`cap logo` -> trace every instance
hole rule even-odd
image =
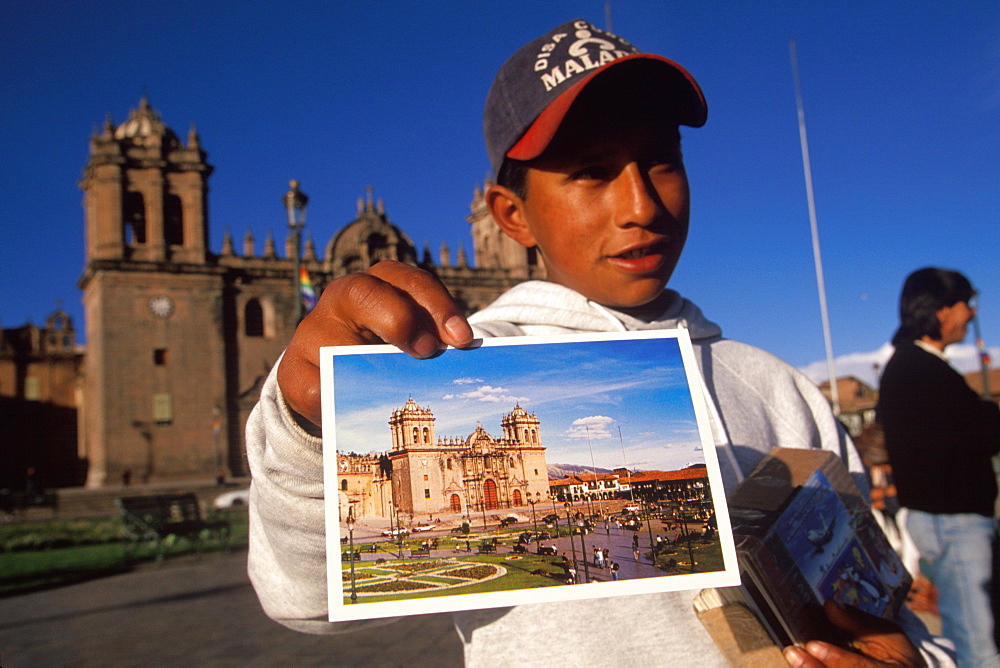
[[[572,26],[576,29],[573,35],[576,39],[569,46],[567,50],[568,56],[564,62],[556,64],[549,69],[553,54],[560,42],[569,37],[568,33],[559,33],[552,35],[551,41],[543,45],[536,57],[534,72],[541,72],[539,79],[544,86],[546,91],[550,91],[578,74],[598,68],[609,62],[636,52],[634,48],[622,39],[618,44],[593,34],[600,31],[584,21],[578,21]],[[631,50],[623,50],[621,46],[627,46]]]

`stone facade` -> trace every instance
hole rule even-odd
[[[473,515],[527,507],[531,499],[546,499],[548,492],[548,472],[538,417],[517,406],[501,419],[502,437],[493,437],[479,424],[467,438],[443,438],[436,435],[434,415],[430,408],[420,406],[411,398],[390,416],[391,446],[383,456],[343,454],[339,456],[341,517],[347,517],[347,505],[354,504],[355,517],[389,517],[392,508],[403,521],[450,514]]]
[[[84,472],[77,451],[78,427],[78,407],[82,401],[82,375],[83,353],[76,343],[76,335],[71,318],[63,310],[57,310],[48,317],[44,326],[29,324],[20,327],[0,330],[0,489],[23,490],[28,469],[35,469],[39,485],[46,487],[74,486],[82,484]]]
[[[217,254],[209,248],[208,180],[213,171],[194,128],[182,143],[144,97],[125,122],[115,126],[109,119],[90,141],[90,153],[80,184],[84,194],[87,263],[81,281],[86,325],[86,351],[79,450],[87,465],[87,486],[117,484],[127,470],[135,482],[246,474],[243,429],[263,381],[295,330],[298,293],[293,280],[296,245],[290,238],[279,256],[274,238],[268,236],[259,255],[250,231],[242,240],[240,253],[228,232]],[[310,239],[300,258],[318,293],[333,279],[389,258],[422,267],[439,277],[469,313],[482,308],[510,287],[526,279],[545,277],[539,257],[503,235],[492,221],[477,188],[469,216],[476,267],[470,265],[461,247],[452,263],[450,249],[443,246],[435,263],[428,248],[420,254],[405,233],[388,219],[382,201],[374,202],[370,191],[358,203],[357,218],[334,235],[319,257]]]

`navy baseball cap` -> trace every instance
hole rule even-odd
[[[649,62],[648,88],[661,90],[665,116],[682,125],[700,127],[707,121],[707,107],[703,93],[692,75],[680,65],[662,56],[642,52],[622,38],[595,27],[585,20],[578,19],[563,24],[523,46],[506,61],[497,74],[487,96],[484,115],[484,131],[488,153],[495,175],[499,172],[503,159],[530,160],[540,156],[556,133],[562,121],[579,94],[596,76],[635,61]]]

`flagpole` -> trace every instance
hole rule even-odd
[[[623,456],[623,462],[625,466],[626,473],[629,487],[630,497],[634,503],[634,493],[632,489],[630,470],[628,468],[628,463],[620,425],[619,424],[618,428]]]
[[[589,425],[585,425],[587,433],[588,444],[592,461],[592,471],[594,478],[595,490],[597,490],[599,505],[601,512],[601,516],[604,517],[603,499],[601,499],[599,490],[598,479],[596,468],[596,463],[590,438]]]
[[[980,365],[980,369],[983,385],[982,394],[982,398],[988,400],[992,398],[992,394],[989,382],[989,371],[990,359],[988,351],[982,338],[978,319],[978,315],[974,315],[972,319],[976,344]]]
[[[816,213],[806,131],[805,118],[800,85],[795,41],[790,39],[790,49],[798,117],[800,140],[811,229],[813,252],[825,345],[832,406],[835,415],[839,415],[841,410],[834,364],[832,343],[827,305],[825,285],[821,256]]]

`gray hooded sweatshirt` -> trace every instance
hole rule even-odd
[[[709,402],[710,419],[727,494],[772,447],[823,448],[842,456],[862,489],[867,489],[860,460],[817,386],[791,366],[757,348],[722,338],[719,326],[705,318],[696,305],[670,290],[656,304],[665,304],[660,313],[628,314],[601,307],[568,288],[550,282],[530,281],[514,287],[469,320],[477,336],[557,335],[571,333],[686,328],[690,333]],[[468,666],[631,666],[640,665],[719,666],[728,665],[693,612],[694,590],[458,612],[454,614]],[[295,630],[313,633],[348,633],[360,624],[391,624],[393,620],[327,623],[323,473],[321,441],[299,429],[290,415],[271,372],[247,427],[247,447],[253,482],[251,491],[249,573],[266,614]],[[932,665],[950,665],[948,657],[934,644],[921,623],[905,610],[900,621]]]

